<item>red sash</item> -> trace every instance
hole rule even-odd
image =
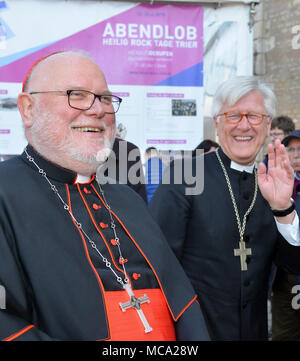
[[[106,291],[105,296],[106,308],[110,332],[110,337],[109,341],[175,341],[176,339],[174,326],[168,307],[160,289],[144,289],[140,290],[134,290],[134,293],[137,298],[144,296],[145,293],[150,300],[150,303],[142,303],[141,308],[149,324],[153,329],[150,333],[145,333],[145,328],[135,308],[127,309],[124,313],[118,303],[125,303],[130,300],[129,296],[125,290],[121,291]]]

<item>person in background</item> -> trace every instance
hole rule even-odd
[[[256,158],[269,134],[272,118],[275,114],[276,99],[271,87],[256,77],[241,76],[231,78],[221,85],[213,100],[212,113],[220,145],[217,150],[204,156],[204,185],[202,193],[192,194],[188,191],[195,186],[186,182],[176,183],[172,177],[170,184],[161,183],[155,193],[150,204],[150,211],[160,226],[174,252],[183,266],[197,293],[212,340],[268,340],[267,317],[267,302],[268,278],[273,260],[279,265],[296,273],[300,271],[300,252],[299,219],[294,206],[290,199],[293,187],[294,177],[285,148],[279,140],[275,140],[275,147],[268,145],[269,160],[267,173],[264,163],[260,163],[257,171],[255,167]],[[181,179],[185,180],[184,169],[196,169],[198,157],[186,159]],[[175,161],[169,173],[174,174]]]
[[[113,153],[111,153],[109,157],[108,162],[110,161],[111,154],[114,154],[116,163],[116,180],[121,183],[129,186],[138,194],[143,198],[146,204],[148,203],[146,188],[140,152],[139,148],[133,143],[122,139],[116,136],[113,146]],[[130,170],[133,170],[134,167],[134,178],[138,180],[136,183],[131,177]],[[130,153],[134,153],[132,154],[133,158],[130,157]]]
[[[288,116],[284,115],[281,115],[276,117],[272,120],[270,134],[270,139],[273,146],[275,145],[275,140],[278,139],[281,141],[293,131],[295,130],[295,125],[292,119]],[[268,160],[268,156],[267,154],[264,160],[265,165],[267,166]]]
[[[161,158],[157,149],[153,147],[148,147],[145,152],[145,173],[146,189],[147,193],[148,203],[150,203],[153,196],[162,178],[165,167],[164,163],[162,162]]]
[[[219,146],[219,144],[218,143],[214,141],[209,139],[205,139],[193,150],[192,155],[193,157],[197,155],[196,154],[197,149],[203,149],[204,154],[212,152],[216,150]]]
[[[296,286],[300,286],[300,275],[296,275],[285,271],[282,267],[278,267],[272,289],[273,293],[271,298],[272,306],[272,340],[277,341],[300,341],[300,309],[294,306],[293,299],[297,290],[293,289]],[[295,130],[282,140],[282,142],[286,147],[292,168],[294,169],[294,176],[295,176],[293,192],[292,196],[296,204],[296,209],[299,215],[300,213],[300,130]]]

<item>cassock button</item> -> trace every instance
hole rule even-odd
[[[83,189],[84,193],[88,194],[92,194],[90,193],[92,192],[85,187]]]
[[[242,174],[242,180],[247,180],[248,176],[248,173],[244,171]]]
[[[243,196],[245,200],[249,200],[250,198],[250,192],[244,192]]]
[[[99,223],[101,228],[104,229],[108,227],[108,224],[106,224],[102,222]]]
[[[244,286],[247,287],[250,285],[251,281],[249,280],[245,280],[244,282]]]
[[[119,259],[119,263],[122,265],[126,263],[127,261],[128,263],[128,260],[123,258],[124,257],[120,257]]]
[[[132,276],[134,280],[139,280],[137,279],[141,277],[141,274],[135,273],[133,273]]]
[[[97,210],[101,208],[101,206],[95,203],[94,202],[92,206],[94,210]]]
[[[116,246],[117,245],[117,241],[115,239],[111,239],[110,241],[113,246]]]

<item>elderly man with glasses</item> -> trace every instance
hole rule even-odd
[[[150,204],[150,209],[190,279],[198,295],[212,340],[267,340],[267,302],[268,280],[272,261],[295,272],[300,271],[299,223],[294,204],[290,199],[293,185],[293,171],[289,163],[285,147],[277,140],[274,148],[270,144],[268,150],[269,155],[268,174],[262,162],[256,170],[255,160],[269,133],[271,121],[275,113],[275,96],[270,87],[254,77],[241,76],[229,79],[220,87],[215,96],[212,111],[220,146],[217,151],[204,155],[204,185],[202,194],[192,194],[186,191],[195,184],[173,182],[172,176],[170,184],[160,184]],[[191,166],[195,168],[198,157],[190,159]],[[169,170],[170,175],[176,167],[175,161]],[[185,162],[183,170],[189,166]]]
[[[23,121],[28,144],[23,154],[0,164],[0,283],[6,292],[5,309],[0,311],[0,340],[142,340],[146,341],[205,340],[209,339],[202,313],[190,282],[149,213],[144,201],[126,185],[103,183],[99,170],[110,151],[115,137],[115,114],[119,108],[121,99],[109,91],[104,74],[93,60],[78,52],[59,52],[40,59],[31,69],[24,82],[23,91],[18,98],[18,105]]]

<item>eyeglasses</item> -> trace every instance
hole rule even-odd
[[[250,124],[255,126],[261,124],[264,119],[266,119],[268,123],[272,117],[269,115],[257,113],[234,113],[224,112],[224,113],[217,115],[215,118],[218,122],[221,117],[224,117],[226,121],[227,122],[231,124],[238,124],[243,118],[245,116]]]
[[[273,133],[270,133],[270,137],[275,138],[277,138],[281,136],[284,136],[284,132],[277,132]]]
[[[300,153],[300,147],[295,148],[293,147],[287,147],[287,149],[286,147],[287,151],[290,155],[294,155],[296,151],[299,155]]]
[[[38,91],[30,92],[29,95],[48,93],[60,93],[68,96],[68,102],[69,106],[75,109],[82,110],[88,110],[92,107],[94,103],[96,98],[98,98],[105,110],[105,113],[112,114],[116,113],[119,109],[122,99],[119,97],[114,95],[108,94],[103,95],[95,94],[89,91],[85,90],[70,90],[62,91],[56,90],[58,91]]]

